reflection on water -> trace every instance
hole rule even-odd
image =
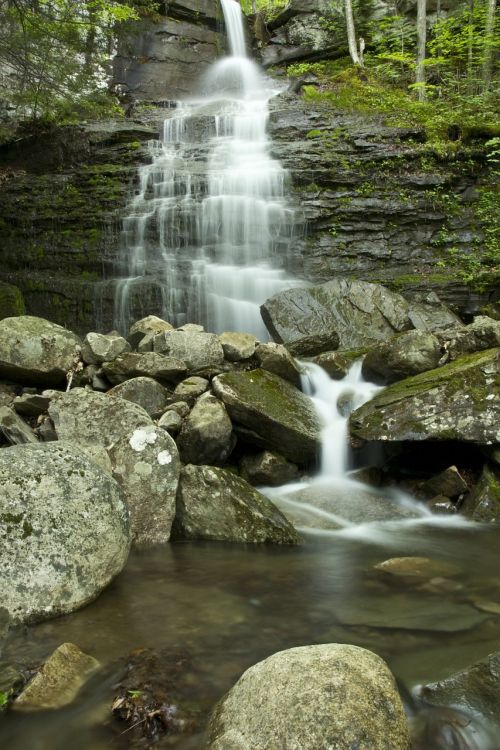
[[[370,648],[386,659],[400,681],[409,688],[418,683],[436,680],[498,649],[500,642],[500,618],[478,610],[473,603],[500,601],[500,574],[496,574],[500,531],[472,526],[453,528],[403,520],[392,524],[390,550],[370,539],[352,539],[339,533],[326,539],[308,535],[304,547],[296,549],[196,543],[166,545],[143,554],[133,554],[124,573],[91,605],[77,613],[13,633],[4,658],[37,664],[62,642],[71,641],[100,660],[105,668],[70,709],[41,716],[6,716],[0,722],[0,746],[5,750],[62,750],[70,745],[75,750],[99,750],[109,746],[111,734],[101,726],[109,719],[113,684],[118,681],[124,659],[135,647],[182,649],[190,653],[197,679],[192,679],[192,698],[207,711],[248,666],[278,650],[300,645],[342,641]],[[386,582],[373,573],[373,565],[396,555],[421,555],[454,563],[462,570],[449,586],[442,579],[409,585]],[[180,748],[199,747],[200,738],[179,740],[166,746]],[[111,741],[114,747],[127,747],[127,736]]]

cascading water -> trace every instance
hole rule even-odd
[[[115,326],[124,333],[133,319],[153,310],[177,326],[187,322],[199,322],[211,331],[238,330],[252,333],[264,340],[268,337],[258,307],[270,296],[297,283],[284,271],[294,235],[294,212],[286,200],[287,172],[270,155],[266,127],[269,113],[268,102],[280,91],[247,56],[241,8],[235,0],[221,0],[231,53],[213,65],[204,79],[204,98],[178,104],[173,115],[165,119],[161,140],[150,142],[151,163],[139,169],[139,192],[131,201],[123,226],[121,258],[115,297]]]

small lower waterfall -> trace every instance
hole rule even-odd
[[[286,198],[287,172],[270,155],[266,129],[269,112],[268,103],[280,90],[246,55],[244,29],[240,4],[232,0],[221,0],[231,52],[212,66],[203,80],[204,97],[178,104],[165,120],[160,140],[150,142],[151,163],[139,168],[139,191],[130,201],[122,232],[122,250],[117,273],[115,301],[115,326],[122,332],[144,312],[155,312],[177,326],[187,322],[202,323],[210,331],[238,330],[252,333],[265,341],[268,336],[258,308],[269,296],[296,283],[285,270],[294,234],[295,215]]]

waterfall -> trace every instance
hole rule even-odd
[[[203,80],[204,97],[179,103],[164,121],[160,140],[150,142],[151,163],[139,168],[139,190],[129,203],[122,231],[122,249],[117,275],[115,298],[115,326],[125,333],[132,320],[154,311],[178,327],[187,321],[201,323],[210,331],[238,330],[251,333],[266,341],[268,335],[260,316],[260,306],[269,296],[298,283],[287,276],[286,268],[294,235],[295,215],[286,198],[288,175],[278,162],[271,158],[266,128],[269,115],[269,100],[281,90],[247,57],[241,6],[234,0],[221,0],[231,53],[211,66]]]

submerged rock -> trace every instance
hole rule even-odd
[[[409,317],[409,303],[401,296],[378,284],[344,279],[337,279],[317,286],[285,290],[267,300],[261,308],[263,319],[274,339],[303,354],[314,354],[338,348],[351,349],[368,345],[391,337],[396,333],[413,327]],[[318,347],[312,351],[308,343],[317,337]],[[302,350],[302,341],[309,351]]]
[[[76,645],[69,643],[64,643],[55,650],[16,699],[12,706],[13,710],[29,712],[34,711],[59,709],[73,702],[81,688],[89,678],[100,666],[96,659],[82,652]]]
[[[370,349],[363,360],[362,371],[365,378],[377,383],[389,383],[436,368],[442,356],[441,345],[437,337],[424,331],[416,330],[403,333]]]
[[[128,510],[121,489],[111,476],[77,450],[76,446],[57,443],[16,446],[0,450],[0,566],[3,572],[2,603],[9,611],[14,622],[32,622],[71,612],[93,600],[122,569],[127,559],[130,545]]]
[[[492,467],[485,466],[479,481],[471,493],[466,497],[461,509],[464,514],[475,521],[489,523],[500,524],[500,471]]]
[[[247,372],[226,373],[215,378],[212,384],[214,392],[224,403],[233,422],[242,429],[245,439],[261,447],[276,451],[291,461],[301,464],[314,460],[319,446],[320,425],[318,416],[310,399],[283,379],[262,369]]]
[[[177,498],[177,510],[172,533],[174,539],[198,539],[254,543],[297,544],[301,540],[294,528],[271,502],[243,480],[226,470],[209,466],[200,466],[188,465],[182,469]]]
[[[371,652],[355,646],[334,644],[326,644],[294,648],[277,653],[247,670],[216,707],[209,724],[209,750],[269,750],[274,747],[290,750],[318,750],[323,747],[339,750],[410,750],[410,737],[403,707],[393,676],[383,660]]]
[[[391,558],[375,565],[374,569],[387,577],[396,579],[406,583],[412,583],[425,581],[437,577],[443,577],[454,576],[460,573],[460,568],[450,563],[423,557],[401,557],[397,558]]]
[[[0,377],[12,379],[17,382],[40,385],[61,385],[66,379],[67,373],[71,371],[80,358],[80,340],[76,335],[60,326],[38,317],[28,316],[0,319]]]
[[[388,387],[351,414],[350,421],[351,436],[365,440],[403,441],[408,440],[454,440],[484,444],[494,443],[499,441],[500,401],[495,393],[500,367],[500,349],[492,349],[487,351],[465,356],[447,365],[401,381]]]
[[[183,463],[198,464],[219,464],[224,463],[232,451],[235,441],[232,430],[232,424],[223,403],[213,396],[206,394],[198,400],[183,424],[177,442]]]

